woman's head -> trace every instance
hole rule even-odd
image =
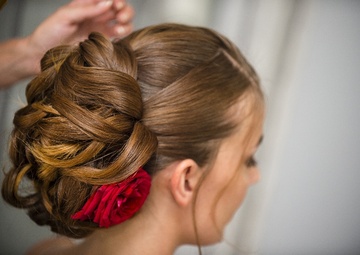
[[[98,186],[121,181],[134,174],[141,165],[151,176],[176,161],[190,159],[200,167],[215,166],[218,153],[224,140],[240,132],[250,134],[249,121],[262,114],[262,95],[255,72],[235,46],[224,37],[209,29],[171,24],[165,24],[145,28],[135,32],[125,38],[112,43],[98,34],[93,34],[78,46],[60,46],[49,51],[42,60],[42,73],[31,81],[27,89],[28,104],[15,114],[10,153],[13,165],[4,182],[3,195],[6,200],[16,206],[29,209],[30,216],[39,223],[51,225],[54,231],[73,237],[83,237],[98,227],[94,223],[71,220],[71,215],[78,211]],[[19,193],[19,188],[25,176],[34,183],[34,193],[28,196]]]

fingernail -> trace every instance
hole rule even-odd
[[[118,2],[116,4],[116,9],[118,10],[122,9],[125,5],[126,4],[122,1]]]
[[[113,3],[113,1],[111,0],[104,0],[106,1],[102,1],[97,4],[99,7],[107,7],[112,5]]]
[[[118,26],[116,29],[116,33],[119,35],[121,35],[125,33],[125,28],[122,26]]]
[[[125,23],[126,22],[128,21],[130,16],[129,15],[126,11],[125,13],[122,13],[120,17],[121,22]]]

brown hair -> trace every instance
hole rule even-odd
[[[191,158],[201,166],[207,165],[214,155],[220,139],[230,135],[241,120],[234,120],[229,113],[230,107],[249,92],[262,97],[255,72],[235,46],[224,37],[209,29],[175,24],[162,24],[141,29],[118,41],[111,42],[98,33],[91,33],[88,39],[77,46],[59,46],[47,52],[41,62],[42,72],[28,84],[26,94],[28,103],[15,114],[10,144],[10,156],[13,166],[7,174],[3,183],[2,194],[5,200],[16,207],[28,209],[30,217],[39,224],[51,225],[52,231],[72,237],[84,237],[98,227],[94,223],[71,220],[71,215],[78,211],[93,191],[100,185],[122,181],[136,171],[141,166],[152,175],[175,160]],[[33,185],[33,189],[28,189],[27,180]]]

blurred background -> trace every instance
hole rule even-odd
[[[262,172],[262,181],[251,190],[249,196],[227,229],[224,243],[204,248],[204,254],[310,255],[360,255],[360,1],[354,0],[198,0],[127,0],[136,10],[135,28],[163,22],[177,22],[214,28],[234,41],[259,73],[267,100],[267,117],[264,133],[265,139],[257,156]],[[20,255],[36,241],[54,235],[45,227],[37,227],[27,216],[24,211],[10,207],[0,198],[0,255]],[[0,13],[0,40],[27,35],[45,18],[68,1],[32,0],[11,0]],[[2,169],[8,165],[7,150],[7,141],[12,125],[12,116],[24,100],[25,81],[0,92],[0,164]],[[178,249],[175,255],[198,254],[197,249],[189,246]]]

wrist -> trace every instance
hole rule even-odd
[[[24,71],[27,75],[28,76],[37,75],[40,71],[40,61],[43,56],[45,52],[37,45],[33,43],[30,36],[29,36],[21,39],[20,39],[18,48],[22,53],[24,61],[23,63]]]

